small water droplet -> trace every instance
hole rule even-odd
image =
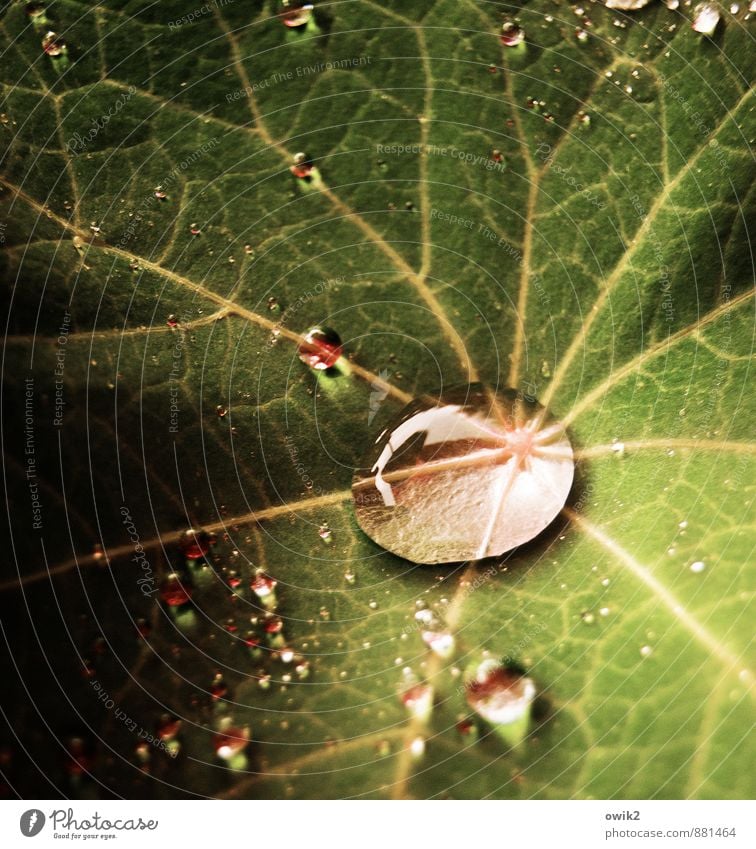
[[[216,413],[218,417],[222,419],[226,417],[228,411],[225,405],[220,404],[216,406]]]
[[[332,541],[332,532],[327,522],[323,522],[319,527],[318,532],[319,537],[326,543],[330,544]]]
[[[378,608],[378,604],[375,600],[371,600],[368,605],[370,609],[375,610]]]
[[[167,199],[167,194],[161,185],[157,185],[154,190],[154,196],[159,200],[163,200]]]
[[[694,573],[700,573],[704,571],[705,567],[705,563],[702,561],[694,561],[690,566],[690,571]]]
[[[720,21],[720,13],[716,5],[709,3],[701,3],[696,6],[693,11],[693,16],[692,27],[694,31],[709,37],[713,35]]]
[[[536,694],[535,683],[519,669],[502,665],[498,660],[486,659],[473,668],[472,674],[467,676],[466,687],[466,698],[471,708],[485,720],[493,725],[508,744],[515,745],[524,738],[529,722],[531,705]]]
[[[604,617],[608,616],[610,612],[610,608],[608,607],[603,607],[599,609],[599,614],[603,617]]]
[[[301,2],[298,0],[282,0],[279,13],[282,23],[288,28],[296,28],[305,27],[312,19],[314,8],[313,4]]]
[[[314,327],[308,331],[299,347],[298,352],[300,360],[315,370],[325,370],[334,366],[341,356],[342,352],[342,345],[340,337],[333,329],[326,327]]]
[[[161,599],[170,607],[179,607],[190,602],[192,594],[192,587],[187,583],[182,581],[178,574],[174,573],[170,573],[161,585],[160,589]]]
[[[197,530],[190,528],[183,532],[178,542],[178,546],[180,551],[185,558],[189,560],[196,560],[204,557],[208,552],[215,541],[214,537],[210,534],[202,530]]]
[[[45,54],[54,58],[67,55],[67,47],[66,43],[58,34],[53,31],[48,31],[44,36],[42,40],[42,48]]]
[[[201,229],[199,225],[195,222],[194,222],[189,225],[189,229],[192,236],[199,236],[201,233]]]
[[[356,584],[356,576],[354,572],[350,569],[345,572],[344,577],[347,584],[352,585]]]
[[[510,48],[515,47],[523,43],[525,39],[525,34],[524,30],[520,25],[513,21],[507,21],[502,24],[500,36],[500,40],[503,46]]]
[[[581,615],[582,621],[586,624],[593,624],[595,621],[595,616],[592,612],[588,611],[584,611]]]
[[[641,657],[646,658],[651,655],[653,651],[652,647],[648,645],[645,645],[640,648],[640,653]]]
[[[410,670],[406,669],[403,673],[400,689],[400,700],[412,718],[424,723],[428,721],[432,712],[433,704],[433,688],[430,684],[418,681],[416,677]]]
[[[269,610],[275,609],[277,602],[275,591],[277,585],[277,581],[262,570],[257,570],[250,583],[250,588],[255,594],[262,605]]]
[[[682,530],[686,529],[688,526],[688,522],[685,520],[683,520],[679,522],[678,527]]]
[[[455,638],[441,617],[427,607],[416,612],[415,619],[420,629],[421,637],[428,647],[438,656],[444,659],[451,657],[455,648]]]
[[[175,328],[179,326],[179,321],[175,314],[170,314],[167,318],[166,322],[167,326],[171,328]]]
[[[416,736],[411,742],[409,748],[410,753],[413,759],[418,760],[424,755],[426,748],[426,742],[424,738],[420,736]]]
[[[214,746],[216,754],[222,759],[226,761],[232,761],[239,755],[243,753],[249,743],[249,730],[232,727],[229,727],[223,732],[216,735],[214,739]]]
[[[625,444],[622,442],[614,441],[611,447],[612,452],[616,455],[620,456],[624,455],[625,449]]]
[[[289,167],[292,174],[299,179],[307,181],[312,178],[315,170],[314,162],[303,152],[299,152],[294,155],[293,164]]]

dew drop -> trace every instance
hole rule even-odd
[[[589,38],[589,34],[586,29],[580,28],[575,29],[575,36],[578,42],[583,43],[587,42]]]
[[[161,585],[160,592],[162,600],[170,607],[179,607],[189,603],[192,595],[192,589],[190,585],[181,581],[181,578],[175,573],[170,573]]]
[[[318,532],[319,537],[326,543],[329,544],[332,542],[332,532],[327,522],[323,522],[319,527]]]
[[[510,48],[515,47],[523,43],[525,38],[525,34],[524,30],[520,25],[513,21],[507,21],[502,24],[500,36],[500,40],[503,46]]]
[[[603,607],[599,609],[599,614],[603,617],[604,617],[608,616],[610,612],[610,608],[606,607]]]
[[[249,729],[241,729],[233,727],[229,727],[223,732],[215,735],[214,742],[214,748],[217,755],[222,759],[228,762],[232,761],[239,755],[243,753],[249,743]]]
[[[368,605],[371,610],[375,610],[378,608],[378,604],[375,600],[371,600]]]
[[[333,329],[326,327],[314,327],[307,332],[298,350],[300,360],[315,370],[325,370],[334,366],[341,356],[342,352],[342,345],[340,337]]]
[[[409,670],[405,670],[400,688],[400,700],[412,718],[424,723],[428,721],[432,712],[433,704],[433,687],[429,684],[418,681],[415,675]]]
[[[679,7],[679,0],[665,0],[665,4],[668,9],[674,11]]]
[[[480,384],[448,391],[436,404],[418,400],[404,409],[395,424],[385,430],[354,477],[352,490],[358,524],[377,544],[416,563],[442,563],[497,556],[534,538],[552,522],[564,505],[572,485],[574,470],[572,449],[562,426],[550,420],[541,404],[510,389],[498,392],[495,399]]]
[[[58,34],[53,31],[48,31],[44,36],[42,40],[42,48],[45,54],[54,58],[67,55],[67,46],[64,40]]]
[[[720,21],[720,14],[718,9],[713,3],[701,3],[696,6],[693,11],[693,16],[692,27],[694,31],[709,37],[713,35]]]
[[[700,573],[704,571],[705,567],[705,563],[702,561],[694,561],[690,566],[690,571],[694,573]]]
[[[179,321],[175,314],[170,314],[167,318],[166,323],[169,328],[175,328],[179,326]]]
[[[476,666],[467,677],[465,688],[468,704],[481,717],[495,727],[500,736],[510,745],[515,745],[523,739],[526,733],[530,717],[531,706],[536,694],[536,688],[533,680],[514,667],[506,667],[496,660],[486,659]]]
[[[225,405],[216,405],[216,413],[218,417],[222,419],[226,417],[228,411]]]
[[[418,760],[424,755],[426,748],[426,742],[424,738],[420,736],[416,736],[411,742],[409,748],[410,753],[413,759]]]
[[[640,653],[641,657],[646,658],[652,654],[653,650],[650,645],[645,645],[640,648]]]
[[[159,200],[163,200],[167,199],[167,194],[161,185],[157,185],[154,190],[154,194],[155,198]]]
[[[312,17],[314,9],[313,4],[298,2],[298,0],[283,0],[280,4],[280,17],[283,24],[289,28],[297,28],[306,26],[310,21]]]
[[[184,557],[189,560],[196,560],[205,556],[208,552],[215,541],[213,536],[204,531],[190,528],[183,532],[178,542],[179,549]]]
[[[356,583],[356,575],[351,569],[346,571],[344,575],[344,579],[348,585],[353,585]]]
[[[455,639],[445,622],[432,610],[425,608],[416,612],[415,619],[420,629],[421,637],[431,651],[443,659],[448,659],[453,654],[455,647]]]
[[[581,615],[581,620],[586,624],[593,624],[595,621],[595,616],[592,612],[588,611],[584,611]]]
[[[293,164],[289,167],[292,174],[299,179],[304,180],[310,180],[313,176],[315,169],[313,161],[303,152],[297,152],[293,158]]]
[[[275,609],[277,602],[275,591],[277,584],[276,580],[261,570],[257,570],[249,586],[255,594],[262,605],[269,610]]]

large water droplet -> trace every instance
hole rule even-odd
[[[500,736],[510,745],[516,745],[525,737],[530,716],[530,708],[536,693],[535,683],[520,670],[513,667],[508,667],[493,659],[486,659],[474,668],[466,681],[466,696],[469,705],[478,715],[495,727]]]
[[[364,531],[382,547],[417,563],[441,563],[497,556],[534,538],[551,523],[564,505],[572,484],[574,471],[573,451],[561,424],[550,421],[541,405],[513,390],[502,390],[495,397],[479,384],[450,390],[437,404],[423,400],[409,405],[400,415],[397,423],[383,432],[352,483],[357,520]]]
[[[500,37],[501,44],[507,47],[515,47],[523,43],[525,38],[525,33],[522,27],[514,21],[507,21],[502,25]]]

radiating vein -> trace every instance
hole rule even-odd
[[[742,661],[725,645],[721,642],[683,606],[682,602],[655,577],[649,568],[641,563],[600,528],[594,525],[573,509],[565,506],[563,512],[581,531],[605,549],[614,557],[629,569],[631,573],[647,587],[689,634],[741,682],[747,686],[752,696],[756,696],[756,690],[752,671],[744,667]]]

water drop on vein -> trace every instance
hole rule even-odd
[[[382,433],[363,466],[355,474],[352,490],[357,521],[365,532],[381,546],[416,563],[442,563],[497,556],[538,536],[555,518],[564,505],[572,485],[574,470],[572,449],[562,426],[551,420],[541,405],[513,390],[502,390],[494,396],[479,385],[448,390],[438,402],[418,401],[403,409],[396,422]]]
[[[521,742],[527,733],[531,711],[531,706],[536,694],[536,688],[534,682],[520,670],[513,667],[508,667],[493,659],[485,659],[466,675],[466,697],[469,705],[478,715],[493,726],[499,735],[509,746],[514,746]]]
[[[294,29],[307,26],[312,19],[314,8],[313,4],[305,3],[298,0],[281,0],[279,14],[282,22],[287,28]]]
[[[323,326],[311,328],[305,335],[303,340],[298,349],[298,353],[300,360],[315,370],[323,371],[333,367],[338,361],[342,354],[342,343],[340,337],[333,329]]]
[[[502,24],[500,35],[500,40],[503,46],[509,48],[513,48],[522,44],[525,39],[525,34],[524,30],[520,25],[513,21],[507,21]]]
[[[432,610],[425,608],[415,612],[415,619],[420,629],[421,637],[431,651],[442,659],[448,659],[453,655],[455,647],[455,638],[442,618]]]

